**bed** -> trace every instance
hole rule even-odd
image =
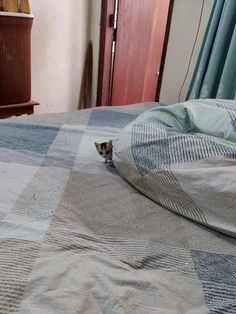
[[[191,220],[160,205],[144,195],[122,178],[116,168],[103,163],[95,149],[94,142],[106,141],[117,137],[121,130],[147,110],[156,107],[158,103],[145,103],[129,106],[106,108],[97,108],[62,114],[37,115],[0,121],[0,313],[41,314],[105,313],[110,314],[142,313],[153,314],[170,314],[236,313],[236,239],[230,236]]]

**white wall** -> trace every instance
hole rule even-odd
[[[160,98],[160,103],[170,104],[178,102],[178,97],[182,83],[183,83],[186,72],[198,25],[201,10],[202,0],[174,0],[174,5],[169,39],[164,70]],[[199,35],[192,61],[187,81],[186,82],[181,97],[181,101],[184,100],[189,86],[197,58],[211,10],[213,4],[213,0],[205,0],[205,3],[202,21]]]
[[[32,98],[40,102],[40,106],[36,109],[36,113],[59,112],[68,111],[77,109],[83,72],[84,63],[88,40],[91,39],[93,43],[93,71],[92,94],[92,105],[95,105],[97,89],[97,82],[99,47],[100,19],[101,0],[54,0],[46,1],[30,0],[31,10],[35,16],[32,32]],[[202,0],[175,0],[165,65],[162,86],[160,96],[160,102],[168,104],[174,103],[178,101],[178,96],[186,71],[198,24]],[[198,40],[187,81],[184,88],[181,99],[184,100],[189,85],[210,12],[214,0],[205,0],[205,5],[202,23]]]
[[[93,44],[93,69],[92,76],[93,74],[92,85],[92,106],[96,105],[97,88],[98,68],[99,55],[100,35],[100,27],[101,7],[101,0],[91,0],[91,17],[90,34],[90,38]]]
[[[36,109],[36,113],[60,112],[73,110],[77,109],[81,83],[86,50],[89,37],[89,30],[88,23],[89,9],[88,0],[52,0],[48,1],[30,0],[31,10],[35,17],[32,32],[32,99],[36,100],[40,102],[40,106]]]

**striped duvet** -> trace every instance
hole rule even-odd
[[[230,235],[236,237],[236,101],[218,100],[196,100],[165,107],[158,107],[147,111],[124,128],[115,141],[115,159],[116,167],[123,176],[138,189],[146,195],[163,206],[202,224]]]

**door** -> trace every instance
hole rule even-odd
[[[158,94],[163,66],[165,45],[167,42],[167,29],[172,0],[119,0],[117,4],[117,18],[114,24],[112,21],[112,15],[109,13],[108,19],[107,32],[114,28],[112,41],[115,45],[109,44],[107,45],[110,52],[109,67],[109,73],[104,71],[105,77],[109,77],[109,89],[101,89],[104,95],[98,94],[98,106],[100,101],[100,105],[110,105],[115,106],[141,102],[158,100]],[[116,6],[114,2],[113,6],[115,11]],[[105,86],[100,83],[100,88]],[[112,45],[114,50],[112,55]],[[106,58],[104,62],[106,65]]]

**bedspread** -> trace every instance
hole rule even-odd
[[[236,258],[235,239],[191,221],[157,204],[140,193],[128,183],[120,177],[115,168],[105,165],[95,150],[94,141],[104,141],[116,137],[120,130],[147,109],[157,106],[156,102],[121,107],[88,109],[71,113],[43,115],[3,120],[0,124],[0,313],[41,314],[105,313],[109,314],[142,313],[152,314],[179,313],[199,314],[208,313],[236,313]]]

